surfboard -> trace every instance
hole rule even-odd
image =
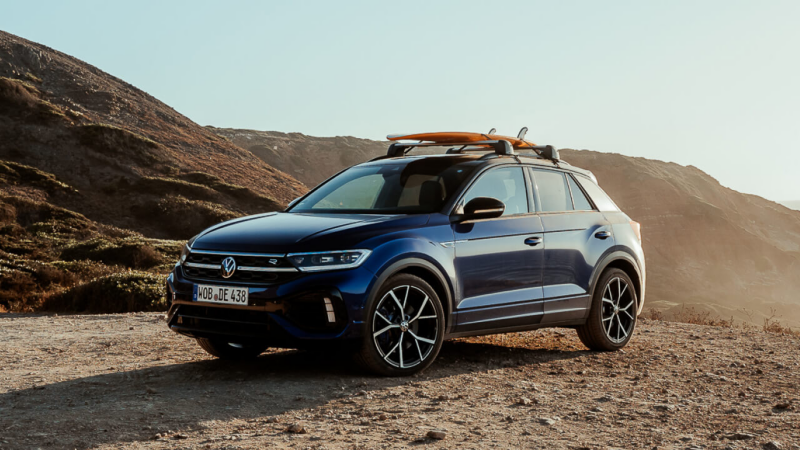
[[[387,140],[394,141],[409,140],[427,143],[435,143],[447,145],[467,144],[473,142],[477,142],[489,140],[506,140],[515,148],[521,149],[525,148],[529,148],[535,145],[534,143],[514,137],[492,134],[465,132],[434,132],[432,133],[400,134],[387,136]]]

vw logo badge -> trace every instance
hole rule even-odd
[[[236,264],[235,260],[231,257],[227,257],[222,261],[221,270],[221,274],[223,278],[230,278],[234,273],[236,269]]]

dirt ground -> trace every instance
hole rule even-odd
[[[5,314],[0,317],[0,448],[252,449],[263,448],[331,449],[346,448],[413,448],[672,449],[800,449],[800,338],[761,332],[642,320],[629,347],[618,353],[585,352],[573,330],[557,329],[446,342],[438,361],[422,375],[405,379],[379,378],[360,372],[348,361],[336,355],[279,350],[267,353],[254,362],[230,364],[211,359],[191,340],[168,331],[159,314],[56,316]]]

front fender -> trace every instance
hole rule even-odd
[[[455,270],[453,264],[454,249],[446,248],[435,242],[412,238],[402,238],[389,241],[374,249],[369,259],[365,262],[364,267],[375,275],[367,297],[361,307],[365,308],[367,304],[374,299],[380,286],[391,276],[410,267],[416,267],[424,269],[433,274],[444,288],[445,296],[442,300],[447,311],[454,311],[455,291]]]

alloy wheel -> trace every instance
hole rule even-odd
[[[618,344],[625,341],[633,330],[635,322],[635,301],[632,295],[627,282],[619,277],[613,277],[605,286],[602,299],[602,325],[606,335],[613,343]]]
[[[381,299],[376,308],[372,323],[372,329],[374,344],[382,359],[390,365],[403,369],[411,368],[420,364],[427,359],[435,347],[439,321],[436,311],[431,299],[423,290],[411,285],[405,285],[392,288]]]

